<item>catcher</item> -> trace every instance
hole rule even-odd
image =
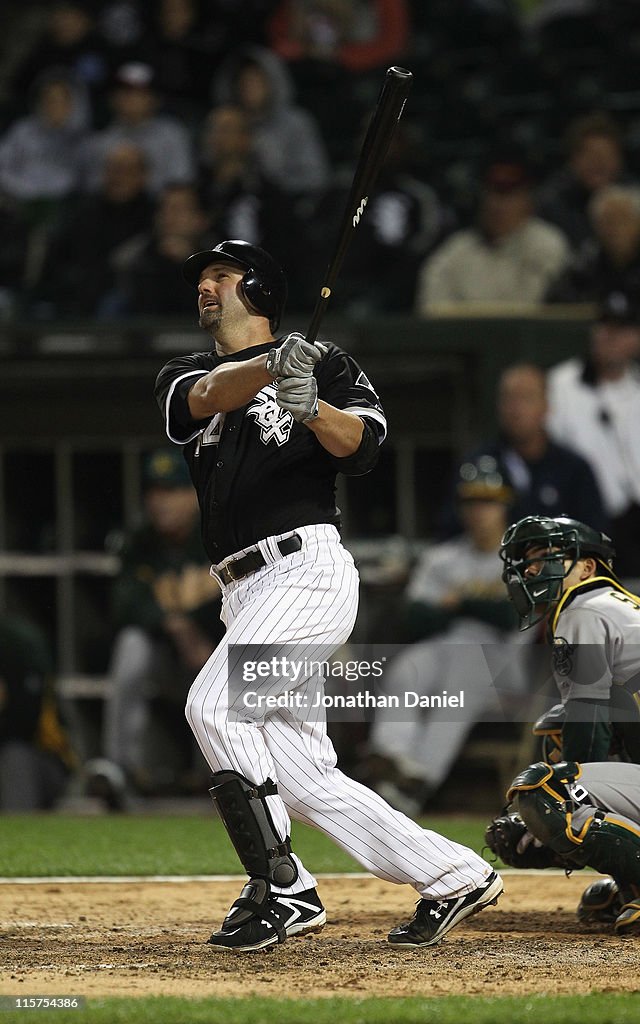
[[[612,924],[618,936],[640,935],[640,765],[607,761],[589,763],[563,762],[553,765],[541,762],[530,765],[514,779],[506,794],[508,804],[502,815],[492,820],[485,831],[485,840],[492,852],[513,868],[532,868],[561,867],[568,871],[589,867],[611,876],[591,883],[584,891],[577,909],[577,917],[581,922]]]
[[[621,760],[640,762],[640,599],[622,586],[613,569],[614,548],[607,535],[569,517],[528,516],[511,525],[503,536],[500,552],[504,565],[502,577],[520,620],[521,631],[546,620],[548,637],[552,647],[553,676],[562,701],[536,723],[534,733],[545,737],[542,754],[547,761],[601,762],[615,753]]]

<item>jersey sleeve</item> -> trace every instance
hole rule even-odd
[[[187,396],[195,381],[207,374],[214,367],[205,365],[206,354],[193,354],[188,356],[175,358],[165,365],[158,375],[155,384],[155,397],[164,418],[166,433],[170,440],[177,444],[186,444],[200,433],[208,424],[210,418],[197,420],[192,417],[189,409]]]
[[[387,431],[386,417],[379,398],[372,384],[364,372],[353,358],[335,346],[329,345],[329,351],[320,361],[316,368],[316,374],[318,385],[318,397],[337,408],[360,416],[371,429],[379,445],[384,441]]]
[[[568,609],[560,618],[554,639],[552,654],[553,674],[563,702],[574,701],[597,701],[609,699],[612,683],[612,646],[614,639],[611,634],[611,627],[608,621],[596,613],[583,608],[579,610]]]

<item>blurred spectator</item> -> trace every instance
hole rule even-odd
[[[287,61],[313,60],[335,62],[355,74],[382,68],[397,62],[406,50],[409,41],[410,19],[410,7],[406,0],[306,0],[280,0],[268,27],[270,46]]]
[[[42,32],[14,70],[9,83],[9,91],[17,113],[25,112],[21,105],[42,75],[55,68],[64,68],[78,88],[82,88],[87,98],[87,107],[84,111],[88,127],[93,126],[93,117],[103,104],[109,70],[105,42],[96,29],[95,19],[89,4],[72,0],[63,0],[43,9]]]
[[[330,166],[325,144],[317,123],[311,114],[293,103],[293,85],[287,67],[277,55],[262,47],[249,47],[236,54],[221,67],[213,82],[213,96],[215,104],[240,106],[248,117],[253,139],[255,156],[260,172],[287,193],[299,196],[318,192],[327,185]]]
[[[593,227],[594,237],[584,242],[557,281],[551,285],[546,297],[547,302],[579,303],[600,301],[613,291],[621,291],[627,294],[640,294],[640,186],[612,185],[603,187],[592,198],[589,204],[589,214]]]
[[[47,201],[64,199],[78,188],[78,150],[87,130],[86,112],[79,92],[66,72],[60,69],[52,69],[34,84],[34,113],[14,121],[0,141],[0,190],[12,198],[21,201],[43,200]]]
[[[176,791],[188,786],[191,773],[206,765],[200,758],[181,709],[192,680],[213,651],[222,634],[219,588],[209,573],[210,564],[200,540],[197,496],[181,453],[176,449],[159,449],[149,454],[144,467],[144,518],[141,525],[123,538],[120,573],[113,586],[113,625],[115,630],[110,669],[112,690],[105,709],[103,749],[105,757],[85,765],[90,793],[103,796],[114,810],[123,806],[128,788],[143,793]],[[178,748],[154,750],[150,738],[154,705],[161,697],[170,711],[170,741]]]
[[[365,214],[350,246],[335,293],[335,308],[347,308],[351,314],[368,315],[377,312],[411,312],[414,307],[417,276],[420,264],[453,225],[453,213],[442,204],[434,190],[415,174],[418,146],[411,128],[401,122],[394,133],[375,189],[369,199]],[[325,268],[339,229],[339,223],[351,186],[353,171],[351,167],[336,175],[333,186],[325,192],[314,210],[313,223],[314,245],[321,263],[320,274]]]
[[[533,216],[531,179],[524,165],[520,161],[492,162],[484,176],[477,226],[452,233],[424,263],[419,275],[416,310],[419,315],[428,315],[438,307],[466,303],[497,305],[528,305],[541,303],[550,282],[556,278],[567,262],[571,251],[561,231]]]
[[[574,119],[569,126],[566,139],[567,159],[565,165],[550,175],[540,188],[536,200],[536,211],[539,216],[561,229],[574,250],[593,237],[593,226],[589,213],[589,203],[598,190],[614,183],[631,181],[625,170],[625,158],[621,133],[615,121],[603,112]]]
[[[471,729],[496,703],[496,687],[483,646],[525,643],[531,639],[517,632],[517,619],[501,578],[502,567],[498,554],[503,533],[510,519],[513,493],[504,469],[488,454],[460,465],[456,490],[464,532],[459,538],[429,546],[420,558],[408,583],[402,615],[405,637],[409,644],[394,658],[381,681],[380,693],[399,696],[399,707],[405,708],[404,693],[413,692],[423,696],[464,691],[464,711],[426,709],[397,715],[378,712],[368,741],[370,755],[363,763],[363,779],[405,814],[417,815],[445,781]],[[509,687],[513,693],[523,692],[525,677],[514,651],[509,651]]]
[[[224,50],[221,54],[217,46],[218,12],[210,25],[201,15],[200,4],[195,0],[162,0],[154,6],[151,26],[145,46],[145,58],[154,69],[156,89],[163,96],[165,110],[190,124],[197,125],[206,113],[209,99],[208,92],[214,69],[221,56],[228,55]]]
[[[106,44],[111,72],[123,64],[140,59],[140,51],[146,40],[146,30],[145,15],[150,5],[144,5],[137,0],[99,0],[98,27],[101,37]]]
[[[254,134],[247,114],[240,106],[224,106],[213,107],[205,121],[202,136],[199,183],[202,202],[210,221],[211,232],[217,241],[227,238],[241,238],[268,250],[286,271],[291,291],[300,302],[303,298],[304,289],[309,287],[307,268],[300,267],[300,247],[302,243],[302,226],[289,194],[264,174],[256,158]],[[308,280],[301,281],[303,269]]]
[[[0,810],[5,812],[51,809],[64,793],[71,769],[75,768],[75,758],[60,717],[52,685],[52,659],[46,640],[36,626],[22,617],[2,615],[0,619]]]
[[[533,364],[521,363],[507,366],[499,377],[497,391],[497,414],[499,433],[495,439],[483,442],[466,456],[471,462],[483,453],[493,456],[506,468],[514,491],[514,499],[511,511],[513,522],[530,515],[560,516],[566,515],[591,525],[597,530],[608,530],[608,522],[599,488],[589,462],[570,448],[551,440],[546,428],[548,410],[546,374],[542,368]],[[461,527],[456,515],[456,501],[453,495],[445,510],[444,529],[447,534],[458,533]]]
[[[287,62],[296,86],[299,103],[316,118],[326,144],[331,162],[338,166],[350,154],[354,137],[358,132],[358,123],[364,112],[370,109],[379,90],[382,68],[401,63],[410,38],[410,4],[405,0],[280,0],[268,25],[268,36],[271,48]]]
[[[95,316],[108,311],[101,308],[102,301],[110,297],[116,284],[120,260],[133,239],[148,233],[152,226],[155,204],[147,189],[147,170],[144,152],[132,143],[115,143],[105,155],[103,183],[96,193],[80,197],[65,222],[51,240],[41,279],[33,289],[32,312],[39,317]]]
[[[120,267],[119,284],[113,297],[113,309],[124,315],[172,316],[181,315],[193,317],[193,294],[186,286],[182,274],[182,264],[194,252],[211,246],[207,233],[208,220],[200,204],[197,191],[194,186],[184,184],[168,185],[159,198],[152,232],[134,238],[118,261]]]
[[[49,69],[34,85],[34,113],[15,121],[0,140],[0,199],[3,205],[3,220],[10,233],[9,239],[3,239],[2,247],[12,260],[17,248],[20,252],[21,266],[14,266],[21,287],[28,293],[40,276],[51,236],[57,230],[76,194],[79,184],[78,158],[86,133],[86,105],[82,94],[64,69]],[[22,296],[14,296],[10,303],[14,308],[22,304]]]
[[[553,367],[549,372],[549,431],[551,436],[582,454],[591,464],[599,484],[610,521],[610,531],[616,550],[616,571],[622,577],[640,580],[640,401],[640,314],[633,298],[614,291],[602,304],[591,328],[588,352],[583,358],[572,358]]]
[[[154,73],[150,65],[138,62],[130,62],[121,66],[117,71],[111,95],[113,118],[103,130],[93,134],[86,144],[82,155],[84,186],[89,192],[97,189],[102,178],[106,156],[115,144],[127,142],[139,147],[146,156],[149,176],[148,187],[156,195],[170,182],[193,182],[195,178],[195,164],[192,142],[188,131],[175,117],[159,112],[161,98],[154,85]]]

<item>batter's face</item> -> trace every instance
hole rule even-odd
[[[242,299],[240,284],[244,273],[241,269],[225,263],[215,262],[206,267],[201,274],[198,286],[198,300],[199,326],[211,333],[216,333],[220,328],[230,326],[248,313],[247,308]]]

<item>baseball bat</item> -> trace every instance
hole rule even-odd
[[[360,152],[346,206],[343,215],[334,252],[330,260],[306,336],[307,341],[314,342],[317,337],[320,323],[325,312],[353,234],[359,224],[383,162],[396,126],[402,114],[413,78],[412,73],[404,68],[393,66],[387,70]]]

